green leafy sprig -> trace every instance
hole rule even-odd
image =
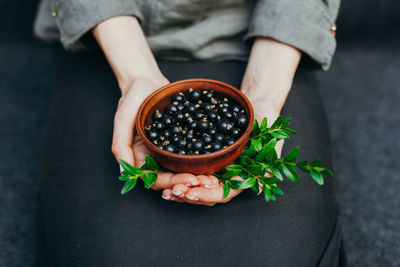
[[[324,184],[323,175],[334,175],[331,171],[325,168],[320,167],[321,161],[318,159],[311,162],[305,161],[300,161],[296,162],[299,156],[300,149],[298,145],[284,157],[278,158],[275,149],[276,144],[280,140],[289,138],[289,136],[297,132],[289,128],[291,119],[289,118],[283,119],[280,115],[270,127],[267,126],[267,118],[264,118],[260,125],[256,120],[249,140],[245,148],[233,165],[227,166],[224,171],[218,173],[217,175],[224,183],[224,191],[223,198],[227,197],[231,189],[250,189],[258,195],[261,186],[264,193],[265,199],[267,202],[276,200],[276,195],[283,195],[282,191],[277,184],[282,181],[285,177],[291,181],[296,183],[300,182],[297,169],[309,174],[320,185]],[[235,175],[242,177],[245,181],[231,180]],[[272,174],[272,177],[265,177],[267,173]]]
[[[215,175],[223,181],[224,185],[223,198],[227,197],[231,189],[251,189],[254,193],[258,194],[262,186],[266,202],[277,200],[275,195],[283,195],[282,191],[277,184],[283,181],[285,177],[291,181],[296,183],[300,182],[297,169],[309,174],[321,186],[324,182],[323,175],[334,175],[331,171],[320,166],[321,162],[319,159],[309,162],[305,160],[301,161],[297,161],[300,150],[299,145],[285,156],[280,158],[276,155],[275,147],[278,141],[284,139],[288,139],[290,135],[297,133],[289,128],[291,119],[289,118],[283,119],[280,115],[269,128],[267,125],[267,118],[264,118],[260,125],[256,120],[247,145],[233,165],[227,166],[226,168]],[[141,168],[137,168],[122,160],[119,160],[124,170],[119,179],[125,182],[120,194],[124,194],[134,188],[139,177],[143,179],[145,188],[150,188],[155,182],[157,178],[157,174],[160,168],[157,162],[146,154],[145,163]],[[239,176],[245,180],[232,179],[235,176]],[[265,176],[268,172],[272,177]]]
[[[154,184],[157,178],[157,175],[160,168],[158,163],[150,156],[146,154],[145,159],[145,164],[140,168],[134,167],[128,163],[121,159],[119,159],[120,164],[124,169],[118,179],[125,182],[121,191],[121,194],[125,194],[136,186],[138,178],[141,177],[144,183],[144,188],[149,189]]]

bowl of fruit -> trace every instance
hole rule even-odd
[[[136,128],[139,135],[143,140],[151,156],[155,159],[165,168],[171,171],[181,173],[191,173],[197,175],[202,174],[206,175],[215,173],[232,163],[240,154],[245,147],[253,128],[254,120],[254,114],[252,106],[244,94],[232,86],[219,81],[208,79],[189,79],[171,83],[159,89],[150,95],[143,103],[139,109]]]

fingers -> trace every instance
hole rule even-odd
[[[206,203],[212,204],[213,203],[225,203],[229,201],[234,197],[241,193],[244,190],[238,189],[230,189],[230,191],[228,195],[225,199],[223,198],[224,184],[220,183],[218,187],[213,189],[209,189],[198,187],[190,188],[186,193],[186,197],[187,199],[197,201],[205,204]]]
[[[155,190],[172,188],[175,184],[180,184],[188,186],[196,186],[200,184],[199,180],[194,175],[186,173],[175,174],[167,172],[158,172],[158,177],[155,183],[152,188],[153,189]]]
[[[170,189],[166,189],[164,190],[163,190],[162,194],[162,198],[165,200],[170,201],[183,202],[185,201],[176,197],[172,194],[172,190]]]
[[[202,175],[198,175],[197,178],[199,181],[201,186],[202,186],[207,189],[216,188],[219,186],[219,180],[215,176],[209,175],[210,176]]]

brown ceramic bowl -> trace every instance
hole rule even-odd
[[[153,93],[144,101],[139,110],[136,123],[138,134],[142,138],[152,157],[156,159],[163,167],[174,172],[181,173],[189,173],[197,175],[203,174],[206,175],[215,173],[233,162],[240,154],[245,147],[253,127],[254,121],[254,114],[253,109],[249,101],[244,94],[232,86],[216,80],[206,79],[188,79],[171,83],[159,89]],[[208,154],[192,155],[186,155],[168,152],[159,148],[150,141],[146,136],[144,128],[152,124],[152,114],[157,110],[163,110],[170,103],[170,99],[175,93],[188,91],[190,88],[196,89],[211,90],[221,94],[227,95],[236,101],[243,107],[248,118],[249,123],[242,136],[237,139],[234,143],[220,150]]]

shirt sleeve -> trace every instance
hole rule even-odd
[[[141,12],[135,0],[50,0],[50,13],[54,20],[59,32],[60,41],[67,50],[78,50],[83,48],[87,45],[82,37],[92,29],[96,25],[102,21],[115,16],[124,15],[134,15],[141,21]]]
[[[256,4],[249,24],[248,31],[244,38],[245,41],[249,41],[255,37],[268,37],[290,45],[297,48],[310,57],[316,63],[325,70],[329,69],[334,52],[336,48],[336,41],[335,37],[336,27],[335,22],[339,8],[340,0],[263,0],[259,0]]]

